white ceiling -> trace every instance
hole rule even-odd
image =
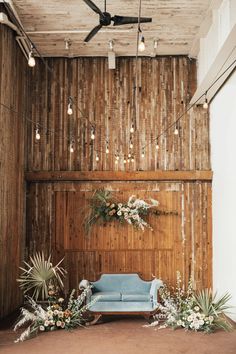
[[[13,0],[13,4],[24,27],[31,39],[35,44],[42,55],[47,56],[107,56],[109,40],[113,40],[116,55],[121,56],[134,56],[136,51],[136,45],[137,25],[110,26],[103,29],[88,43],[84,43],[84,39],[93,27],[98,24],[99,19],[98,15],[89,8],[83,0],[49,0],[45,1],[33,0]],[[171,55],[184,54],[191,55],[192,50],[198,40],[198,34],[207,16],[209,17],[211,0],[142,0],[142,16],[147,17],[152,17],[152,23],[141,24],[142,31],[145,37],[146,49],[143,55],[153,55],[153,41],[158,38],[158,47],[156,51],[156,55]],[[107,0],[107,11],[113,15],[138,16],[139,0]],[[93,0],[96,5],[103,11],[104,7],[104,0]],[[69,51],[65,49],[65,39],[70,39],[72,44]]]

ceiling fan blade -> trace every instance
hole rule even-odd
[[[98,8],[96,4],[95,4],[90,0],[83,0],[91,9],[102,17],[104,17],[103,12]]]
[[[102,27],[102,25],[100,24],[98,25],[92,29],[85,39],[84,38],[84,42],[89,42],[96,34]]]
[[[138,23],[139,21],[138,17],[132,17],[120,16],[114,15],[116,16],[112,17],[112,21],[114,21],[114,26],[122,25],[127,24]],[[152,18],[141,17],[140,19],[140,23],[151,22],[152,22]]]

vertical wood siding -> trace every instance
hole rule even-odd
[[[28,231],[29,236],[28,245],[29,254],[42,249],[49,253],[53,253],[55,260],[65,256],[65,263],[68,270],[68,288],[78,287],[78,282],[83,278],[94,280],[98,278],[101,272],[140,272],[144,278],[148,279],[154,274],[173,285],[176,279],[176,270],[181,271],[185,285],[192,273],[197,288],[207,287],[211,285],[211,206],[211,183],[205,182],[106,182],[76,182],[74,183],[31,183],[28,198],[29,202]],[[154,232],[148,229],[144,232],[136,230],[127,224],[121,225],[117,222],[93,225],[89,236],[85,234],[84,221],[89,209],[89,201],[95,189],[102,187],[111,190],[117,199],[124,202],[133,194],[143,199],[154,198],[160,202],[160,209],[173,211],[177,211],[177,215],[158,216],[150,215],[147,221],[153,226]]]
[[[19,114],[10,111],[4,107],[0,105],[0,317],[3,317],[15,309],[22,302],[22,297],[16,279],[19,274],[19,266],[23,256],[24,230],[25,217],[24,210],[25,191],[24,188],[24,125],[23,116],[26,111],[25,99],[27,98],[27,63],[20,50],[14,38],[14,35],[10,29],[4,25],[0,25],[0,102],[18,112]]]
[[[134,99],[135,58],[117,58],[117,70],[108,70],[107,58],[47,59],[47,63],[53,72],[47,72],[41,64],[31,74],[31,108],[30,119],[44,127],[41,140],[36,142],[34,129],[28,124],[27,171],[90,171],[143,170],[147,171],[164,170],[210,170],[209,125],[208,113],[200,107],[193,108],[178,124],[179,136],[173,134],[174,128],[160,138],[158,153],[154,144],[148,144],[164,130],[186,109],[196,86],[196,63],[186,57],[138,58],[138,101],[135,119],[134,148],[135,162],[124,165],[122,157],[116,166],[114,154],[100,154],[100,150],[105,151],[105,141],[109,140],[109,150],[114,153],[118,150],[122,156],[127,155],[129,150],[130,129],[133,115]],[[96,279],[101,272],[139,271],[145,279],[155,274],[173,285],[176,277],[176,270],[181,271],[186,285],[192,273],[198,288],[211,286],[211,182],[121,182],[99,183],[95,182],[55,183],[48,182],[41,183],[30,183],[27,201],[27,249],[28,255],[40,249],[53,254],[56,259],[65,256],[65,264],[68,271],[68,288],[77,287],[80,278]],[[137,194],[141,197],[156,197],[160,202],[160,207],[178,211],[178,216],[173,215],[149,218],[155,231],[137,232],[127,225],[121,226],[114,223],[107,225],[95,225],[89,238],[85,236],[83,225],[85,213],[91,193],[102,185],[113,190],[121,200],[127,200],[130,195]],[[66,113],[69,95],[74,98],[73,115],[69,117]],[[69,153],[67,137],[73,135],[75,142],[75,153]],[[96,141],[90,141],[90,125],[96,126]],[[145,158],[141,158],[141,147],[146,144]],[[57,134],[45,134],[45,130],[56,130]],[[99,150],[100,159],[97,163],[95,149]]]
[[[134,58],[117,58],[117,70],[108,70],[107,58],[47,59],[48,66],[52,68],[52,72],[48,72],[42,63],[32,72],[31,83],[31,93],[32,97],[30,119],[42,125],[42,137],[40,141],[35,141],[34,125],[28,124],[28,171],[75,170],[83,171],[96,170],[205,170],[210,169],[209,152],[209,132],[208,113],[199,107],[195,107],[181,119],[178,125],[179,135],[173,135],[174,127],[159,139],[159,151],[156,150],[155,138],[178,118],[186,109],[196,86],[196,62],[185,57],[177,57],[138,58],[138,66],[137,99],[135,121],[135,131],[133,135],[135,161],[124,165],[122,156],[129,154],[130,129],[134,113],[134,91],[136,67],[136,62]],[[67,116],[68,96],[74,97],[73,116]],[[71,135],[75,140],[75,152],[70,154],[68,139]],[[96,126],[96,137],[94,141],[90,139],[91,125]],[[105,155],[106,141],[109,140],[109,149],[113,154]],[[115,165],[115,154],[118,150],[121,156],[119,163]],[[141,158],[142,148],[146,144],[145,157]],[[98,150],[100,160],[96,162],[96,150]],[[57,134],[51,134],[50,131],[56,130]]]

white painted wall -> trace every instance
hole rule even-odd
[[[223,87],[211,103],[210,108],[211,132],[212,164],[212,168],[214,173],[213,182],[213,289],[221,295],[228,291],[232,296],[231,304],[236,307],[236,71],[233,75]],[[230,317],[236,321],[236,308],[234,308]]]
[[[236,24],[236,0],[222,0],[222,1],[219,7],[213,10],[212,15],[212,23],[207,34],[202,38],[200,40],[200,50],[198,56],[198,85],[200,85],[222,47],[234,25]]]

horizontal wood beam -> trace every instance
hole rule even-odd
[[[47,182],[70,181],[194,181],[198,180],[211,181],[213,173],[209,170],[201,171],[165,171],[160,170],[156,171],[128,171],[130,172],[122,171],[56,171],[50,172],[46,171],[30,172],[26,172],[25,176],[26,182]]]

